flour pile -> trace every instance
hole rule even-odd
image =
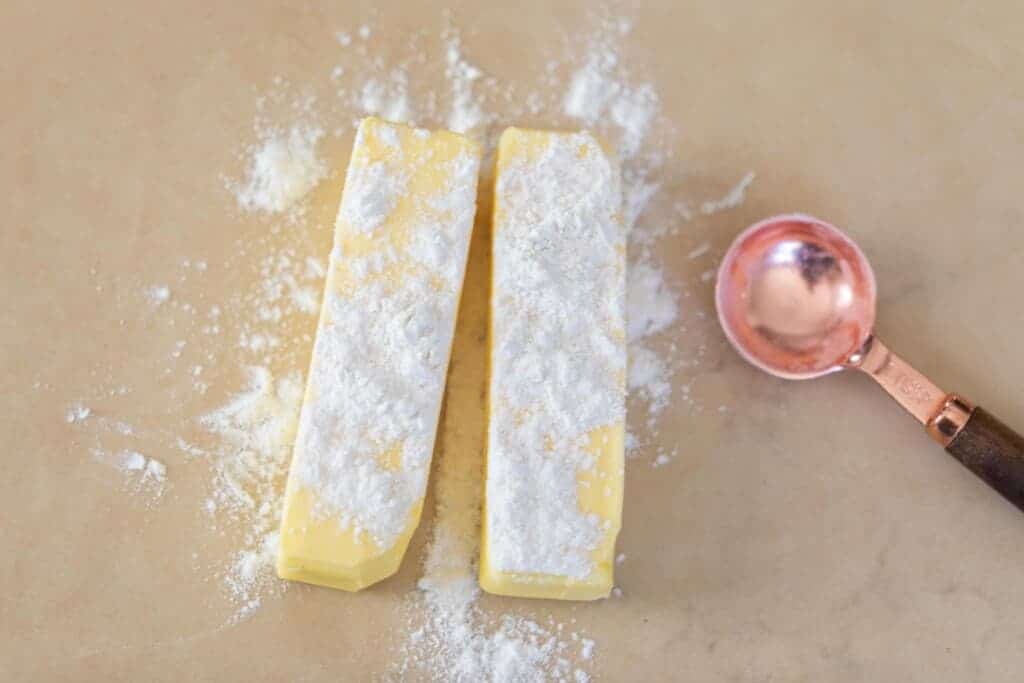
[[[262,141],[248,150],[248,164],[244,181],[228,184],[234,191],[238,205],[247,210],[269,213],[289,212],[289,217],[294,221],[301,217],[301,201],[327,174],[326,163],[317,156],[317,144],[325,133],[320,128],[297,123],[285,131],[272,129],[261,131]]]

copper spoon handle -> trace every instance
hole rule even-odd
[[[983,409],[954,394],[948,394],[890,350],[878,338],[870,337],[861,350],[849,359],[846,365],[864,372],[876,380],[892,397],[924,426],[930,435],[954,457],[1024,512],[1024,438]]]

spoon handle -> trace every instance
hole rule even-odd
[[[845,365],[869,375],[926,428],[929,435],[964,465],[1024,512],[1024,438],[986,411],[955,394],[946,393],[875,337],[870,337],[864,345]]]
[[[1024,438],[981,407],[975,407],[967,421],[946,447],[947,452],[1024,512]]]

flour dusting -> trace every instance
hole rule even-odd
[[[241,546],[231,561],[224,583],[240,608],[235,618],[241,618],[259,606],[265,591],[280,590],[286,585],[270,574],[277,549],[281,494],[294,439],[303,390],[302,377],[294,372],[276,380],[266,367],[254,366],[247,369],[248,386],[225,405],[202,418],[202,424],[221,441],[213,455],[213,488],[204,506],[214,524],[218,526],[228,519],[243,527],[244,534]]]
[[[270,129],[263,132],[261,141],[249,149],[244,181],[229,182],[227,186],[234,191],[237,204],[244,209],[272,214],[288,212],[294,220],[302,210],[301,201],[327,174],[327,166],[317,153],[317,146],[324,133],[319,127],[301,124],[296,124],[285,130]]]
[[[572,28],[563,45],[544,48],[547,67],[523,81],[502,78],[500,65],[481,66],[474,57],[473,33],[462,33],[448,13],[435,30],[414,31],[397,50],[385,51],[375,41],[382,29],[363,22],[308,37],[332,50],[337,63],[297,85],[275,78],[254,104],[254,140],[239,144],[240,166],[226,182],[225,202],[241,208],[240,225],[251,233],[237,241],[230,257],[192,253],[172,275],[159,274],[160,284],[135,283],[134,309],[121,311],[122,325],[144,315],[160,332],[151,369],[166,404],[158,427],[144,413],[111,415],[105,407],[138,391],[115,377],[78,394],[82,399],[57,414],[91,460],[111,474],[114,485],[147,506],[177,504],[185,495],[165,496],[183,468],[203,468],[210,478],[196,513],[213,532],[237,539],[227,556],[211,559],[237,623],[286,588],[273,574],[283,485],[296,434],[306,372],[329,259],[330,210],[317,205],[322,194],[336,202],[347,157],[338,151],[362,115],[461,131],[488,145],[493,131],[527,119],[558,130],[589,129],[616,150],[622,164],[622,215],[628,231],[626,290],[627,384],[631,402],[627,439],[630,461],[669,469],[682,453],[657,443],[658,430],[675,405],[692,403],[690,384],[679,379],[680,368],[696,368],[703,350],[675,344],[688,315],[703,315],[684,282],[707,288],[714,276],[713,247],[705,241],[688,251],[695,271],[687,276],[667,269],[661,258],[663,241],[716,213],[741,205],[755,176],[751,171],[719,198],[682,196],[671,177],[674,125],[661,114],[661,96],[641,67],[623,58],[623,41],[636,39],[629,18],[596,12],[589,22]],[[434,479],[435,513],[417,590],[401,601],[409,628],[400,634],[396,676],[439,681],[586,681],[598,674],[603,644],[580,628],[557,621],[543,603],[523,604],[530,615],[492,609],[477,585],[484,431],[482,405],[486,308],[469,313],[469,327],[456,337],[456,357],[480,367],[465,377],[454,366],[447,387],[449,405],[477,405],[478,415],[446,416]],[[406,190],[401,178],[368,170],[362,181],[375,188],[362,205],[341,208],[350,223],[370,236]],[[445,244],[419,238],[408,247],[421,264],[437,266],[445,261]],[[203,284],[218,271],[240,275],[219,292]],[[394,532],[387,519],[370,519],[382,536]],[[442,68],[443,84],[425,92],[424,88]],[[616,586],[613,599],[628,599],[629,591]],[[486,270],[472,282],[485,287]]]
[[[709,200],[702,202],[700,208],[702,214],[711,215],[721,211],[737,207],[744,202],[746,191],[753,182],[756,176],[755,172],[751,171],[745,174],[742,179],[721,198]]]
[[[65,421],[70,424],[86,420],[91,414],[91,409],[88,407],[80,403],[73,403],[67,410],[65,414]]]

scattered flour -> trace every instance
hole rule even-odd
[[[744,202],[746,191],[757,175],[752,171],[748,171],[741,180],[722,197],[718,199],[704,201],[701,205],[700,209],[702,214],[711,215],[721,211],[737,207]]]
[[[166,489],[167,469],[163,462],[149,457],[135,450],[126,450],[112,453],[101,449],[92,449],[92,455],[96,460],[114,468],[124,475],[125,485],[130,492],[145,496],[150,504],[154,503],[162,497]]]
[[[592,127],[610,120],[620,133],[619,154],[625,158],[631,158],[636,154],[648,132],[659,107],[658,95],[650,83],[632,85],[625,77],[625,70],[619,57],[617,41],[624,31],[606,31],[599,33],[593,38],[583,65],[574,72],[563,98],[563,113]]]
[[[630,264],[627,289],[627,336],[629,343],[629,360],[628,387],[631,394],[639,396],[645,405],[647,414],[646,427],[651,433],[656,430],[657,423],[656,418],[668,405],[672,397],[672,380],[674,374],[670,358],[652,349],[647,342],[650,337],[671,327],[678,317],[678,306],[676,296],[665,282],[662,270],[653,265],[650,256],[642,256],[633,259]]]
[[[633,342],[662,331],[671,325],[677,318],[678,310],[675,296],[665,283],[662,270],[646,262],[636,261],[631,264],[628,275],[627,299],[628,339]]]
[[[72,423],[84,421],[91,415],[91,409],[80,403],[74,403],[66,410],[65,419],[68,424]]]
[[[690,260],[693,260],[702,257],[710,251],[710,245],[708,242],[704,242],[697,247],[691,250],[687,255]]]
[[[395,68],[384,79],[376,78],[371,78],[366,81],[361,89],[359,103],[360,109],[366,114],[377,115],[389,121],[405,122],[411,120],[412,116],[408,94],[408,79],[406,73],[403,69]]]
[[[672,461],[667,455],[663,454],[658,454],[653,462],[652,466],[656,468],[667,464]]]
[[[702,201],[676,199],[668,212],[653,209],[670,187],[663,169],[671,154],[655,135],[672,127],[659,114],[659,95],[651,84],[633,77],[620,54],[620,42],[632,31],[629,20],[608,17],[569,42],[536,83],[509,83],[473,65],[459,33],[449,24],[440,32],[441,54],[410,38],[411,58],[395,61],[389,53],[374,54],[369,25],[335,35],[342,62],[320,76],[332,98],[318,101],[276,79],[267,99],[285,104],[290,113],[268,123],[264,110],[258,113],[256,143],[243,152],[243,178],[227,184],[240,208],[267,215],[270,225],[266,239],[239,244],[238,255],[225,264],[210,259],[211,266],[239,271],[254,267],[255,286],[216,300],[185,300],[186,287],[160,285],[143,290],[145,301],[162,311],[178,311],[181,338],[166,356],[165,376],[187,376],[195,398],[229,369],[249,364],[247,388],[201,420],[215,445],[197,445],[183,432],[150,430],[100,418],[82,404],[70,406],[64,418],[77,429],[97,434],[96,459],[122,473],[127,489],[159,500],[178,466],[210,466],[213,481],[203,509],[220,532],[242,533],[237,548],[220,570],[240,619],[286,586],[272,575],[283,485],[296,428],[304,382],[295,368],[306,368],[325,270],[322,225],[308,225],[308,195],[345,159],[320,157],[323,137],[349,135],[349,123],[365,113],[465,131],[482,140],[487,126],[516,123],[527,115],[563,129],[586,126],[615,145],[623,163],[623,212],[629,231],[627,280],[628,387],[646,409],[627,436],[628,451],[658,467],[669,465],[677,453],[657,448],[649,439],[670,401],[686,399],[690,390],[673,380],[680,359],[663,338],[679,329],[682,293],[673,288],[658,257],[657,241],[688,221],[741,204],[755,175],[749,173],[723,197]],[[493,681],[586,680],[598,643],[562,637],[561,623],[493,612],[482,607],[476,580],[478,549],[483,427],[474,441],[462,438],[466,426],[449,417],[435,483],[436,512],[418,591],[406,599],[411,624],[402,646],[408,656],[396,664],[411,675],[414,670],[432,680]],[[448,87],[424,94],[415,88],[423,77],[417,68],[432,63],[442,64]],[[193,278],[205,273],[207,260],[194,257],[182,265]],[[484,384],[463,386],[467,404],[477,403]],[[356,212],[373,226],[375,207],[389,205],[385,192],[380,203]],[[101,394],[122,397],[133,390],[115,381]],[[419,242],[413,248],[429,262],[438,247]],[[182,453],[183,462],[153,459],[144,453]],[[189,397],[170,393],[174,415],[188,411],[179,405]],[[227,335],[236,344],[220,352],[214,342]],[[447,384],[449,394],[460,391],[455,371]],[[689,255],[701,259],[711,248],[702,244]],[[473,349],[480,345],[476,329],[466,332]],[[97,396],[81,394],[103,416]],[[699,278],[709,282],[715,274],[710,268]],[[543,605],[530,604],[534,614],[544,614]]]
[[[646,402],[648,411],[652,416],[660,413],[668,404],[671,394],[671,375],[663,358],[652,350],[635,342],[630,348],[630,361],[628,379],[629,391],[638,393]]]
[[[140,478],[144,480],[151,480],[157,482],[161,482],[165,479],[166,469],[164,465],[158,461],[148,458],[137,451],[125,451],[119,455],[119,468],[126,472],[136,472],[140,474]]]
[[[594,649],[596,644],[594,640],[585,638],[581,639],[581,650],[580,655],[585,660],[590,660],[593,656]]]
[[[461,39],[456,31],[450,29],[446,32],[445,41],[446,76],[452,88],[452,99],[451,110],[447,119],[447,126],[452,130],[462,133],[469,133],[487,121],[486,117],[474,88],[476,81],[484,75],[479,68],[467,61],[462,52]]]
[[[165,285],[160,285],[158,286],[152,286],[146,290],[146,295],[150,302],[155,305],[158,306],[167,302],[171,297],[170,289]]]
[[[302,378],[295,372],[276,380],[266,367],[255,366],[248,369],[248,387],[225,405],[202,418],[202,424],[221,440],[213,456],[213,488],[204,507],[217,525],[229,520],[241,526],[244,532],[242,546],[231,562],[224,580],[232,597],[240,607],[235,618],[241,618],[260,605],[262,595],[271,590],[283,590],[284,585],[271,574],[277,544],[281,498],[303,393]]]
[[[250,357],[249,361],[268,366],[273,359],[278,362],[293,361],[301,354],[303,366],[309,350],[291,343],[282,348],[281,332],[289,328],[289,323],[298,313],[302,316],[315,316],[319,313],[324,265],[320,259],[312,256],[302,256],[293,246],[279,248],[262,257],[258,264],[258,283],[229,304],[239,314],[237,347]],[[215,336],[221,334],[221,322],[222,312],[219,306],[212,306],[208,313],[209,322],[201,328],[204,334]]]
[[[324,133],[320,127],[298,124],[285,131],[271,129],[264,131],[261,142],[249,149],[245,179],[242,183],[228,182],[228,188],[234,191],[237,202],[243,209],[274,214],[289,212],[291,217],[296,218],[301,212],[301,201],[327,174],[327,165],[317,154],[317,146]]]

